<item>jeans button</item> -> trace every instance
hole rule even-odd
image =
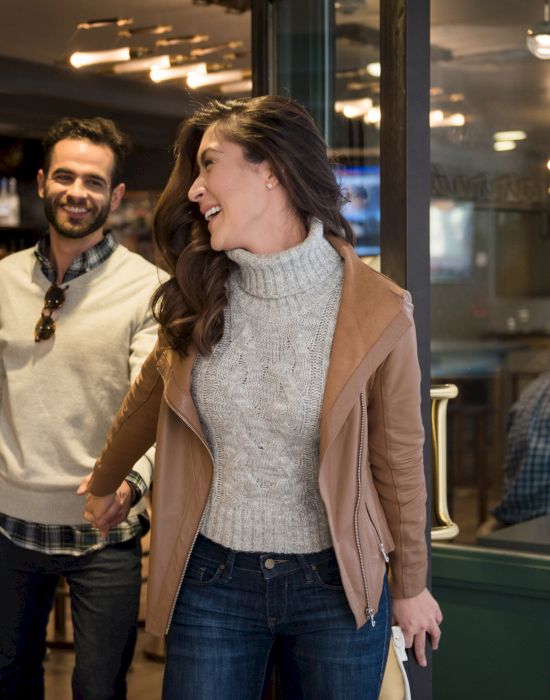
[[[275,562],[272,558],[268,558],[265,562],[265,565],[266,569],[270,570],[274,568],[275,564]]]

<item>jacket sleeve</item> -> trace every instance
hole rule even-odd
[[[112,424],[105,447],[97,461],[88,487],[91,493],[98,496],[106,495],[115,491],[134,465],[155,442],[157,423],[163,389],[163,381],[157,369],[157,364],[163,351],[158,341],[153,350],[146,359],[139,375],[127,394]]]
[[[427,578],[427,550],[425,537],[426,505],[426,490],[423,463],[424,434],[420,403],[420,371],[417,356],[416,336],[412,315],[410,297],[406,292],[405,301],[405,312],[411,317],[411,325],[398,342],[375,374],[369,397],[368,415],[369,419],[368,441],[370,462],[374,481],[395,546],[394,551],[390,555],[390,582],[393,598],[413,597],[425,589]]]
[[[130,345],[129,364],[130,378],[133,383],[138,376],[142,366],[148,355],[154,347],[158,329],[157,323],[148,307],[145,315],[142,321],[136,329],[132,337]],[[150,487],[153,475],[153,471],[155,456],[155,448],[153,444],[133,465],[133,471],[137,472],[146,488]]]

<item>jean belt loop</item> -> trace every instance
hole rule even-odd
[[[311,584],[312,580],[311,566],[306,556],[302,554],[297,554],[296,556],[298,561],[303,569],[306,581],[306,584]]]
[[[230,580],[231,579],[236,557],[237,552],[229,548],[227,555],[224,565],[225,568],[223,573],[222,578],[226,580]]]

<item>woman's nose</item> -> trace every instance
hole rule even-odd
[[[204,194],[205,190],[204,185],[202,184],[200,176],[195,179],[195,180],[192,184],[188,192],[188,197],[190,201],[194,202],[198,202],[201,196]]]

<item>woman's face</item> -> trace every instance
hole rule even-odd
[[[277,183],[266,160],[258,164],[247,161],[241,146],[225,138],[214,123],[204,132],[197,156],[199,173],[188,192],[189,199],[199,205],[201,215],[206,219],[213,249],[219,251],[243,248],[254,253],[272,252],[264,249],[274,225],[274,208]]]

